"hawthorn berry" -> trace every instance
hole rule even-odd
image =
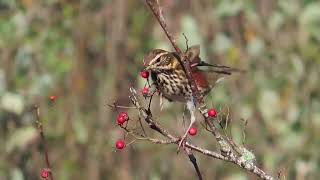
[[[126,122],[126,119],[122,116],[118,116],[117,121],[118,125],[121,125]]]
[[[129,117],[127,112],[122,112],[118,114],[117,121],[118,125],[122,125],[124,123],[128,120],[129,120]]]
[[[149,93],[149,88],[148,87],[144,87],[142,91],[142,95],[145,96],[147,96]]]
[[[49,173],[50,173],[48,169],[44,168],[41,172],[41,174],[40,174],[42,178],[47,179],[49,177]]]
[[[208,112],[208,116],[211,117],[216,117],[217,115],[217,113],[215,109],[209,109]]]
[[[188,132],[191,136],[193,136],[197,134],[197,128],[195,127],[191,127]]]
[[[124,148],[125,146],[125,142],[124,141],[120,139],[121,140],[117,140],[115,145],[116,147],[116,149],[120,150]]]
[[[56,96],[52,95],[48,98],[52,101],[55,101],[56,100]]]
[[[128,113],[126,112],[122,112],[118,115],[124,117],[126,121],[127,120],[129,119]]]
[[[149,77],[149,72],[147,71],[141,71],[140,74],[140,76],[146,79]]]

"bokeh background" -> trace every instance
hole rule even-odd
[[[121,179],[125,180],[196,179],[195,172],[184,153],[176,154],[176,145],[163,146],[142,142],[135,142],[120,152],[115,152],[114,143],[118,138],[123,138],[124,133],[115,123],[118,110],[108,108],[105,104],[116,102],[123,105],[129,105],[128,88],[132,86],[141,89],[145,82],[139,75],[144,54],[154,48],[172,49],[162,30],[143,0],[0,0],[0,179],[22,180],[27,179],[40,179],[39,174],[44,165],[43,150],[35,124],[35,117],[31,110],[34,105],[39,105],[49,147],[49,152],[55,178],[60,180],[79,179]],[[228,112],[232,120],[232,135],[235,141],[241,144],[244,140],[243,132],[244,126],[243,120],[247,120],[245,143],[246,147],[255,153],[259,166],[276,176],[280,170],[288,179],[317,179],[320,175],[320,35],[320,2],[316,0],[160,0],[166,20],[182,48],[186,48],[183,33],[188,37],[189,45],[201,44],[201,57],[210,63],[219,63],[248,70],[245,74],[233,76],[218,85],[207,99],[208,104],[222,112]],[[234,165],[196,154],[204,179],[257,179]],[[158,98],[155,98],[153,111],[159,121],[176,135],[182,134],[182,119],[183,105],[166,103],[163,110],[159,111]],[[210,149],[216,149],[216,141],[200,124],[201,119],[198,123],[199,133],[192,141]],[[137,112],[129,110],[130,117],[137,118]],[[48,98],[54,94],[57,98],[53,104]],[[149,130],[149,136],[155,136]]]

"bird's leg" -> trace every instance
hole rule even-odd
[[[185,131],[186,125],[185,115],[186,109],[186,105],[184,105],[183,110],[182,121],[183,119],[183,128]]]
[[[160,97],[160,111],[162,111],[163,107],[163,96],[161,92]]]
[[[176,151],[180,151],[179,150],[182,145],[184,147],[188,133],[191,127],[192,127],[196,120],[195,113],[194,114],[195,110],[195,107],[193,102],[192,101],[188,101],[187,104],[187,109],[189,110],[190,114],[190,123],[188,128],[185,133],[182,137],[179,143],[178,150]]]

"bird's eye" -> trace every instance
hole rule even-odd
[[[160,62],[160,58],[159,57],[156,61],[156,63],[159,63]]]

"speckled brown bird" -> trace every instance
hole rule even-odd
[[[192,91],[182,64],[181,63],[179,55],[175,52],[170,52],[160,49],[154,49],[145,56],[143,61],[145,70],[152,72],[151,73],[151,77],[155,85],[160,91],[163,97],[164,97],[170,101],[177,101],[186,103],[189,110],[191,114],[191,122],[188,129],[182,139],[183,140],[185,139],[189,130],[195,121],[194,112],[194,102],[192,102]],[[201,60],[199,56],[200,52],[200,45],[190,47],[187,51],[186,54],[191,65],[192,76],[196,83],[198,89],[203,96],[207,95],[218,81],[226,75],[230,75],[234,72],[239,72],[240,70],[221,65],[213,64],[209,64]]]

